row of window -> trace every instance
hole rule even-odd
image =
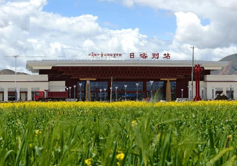
[[[144,91],[144,82],[140,81],[116,81],[112,82],[112,87],[113,91],[135,91]],[[87,88],[91,87],[90,88],[90,91],[97,91],[95,92],[104,91],[108,91],[108,82],[96,81],[90,81],[86,83],[87,82],[83,81],[77,83],[77,91],[82,91],[82,92],[86,90],[86,85],[88,86]],[[165,82],[163,81],[147,81],[145,86],[145,91],[157,91],[161,90],[165,88]],[[175,82],[171,82],[171,91],[175,91],[176,89],[176,82],[174,81]]]

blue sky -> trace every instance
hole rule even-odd
[[[75,17],[86,14],[90,14],[98,17],[98,22],[102,27],[106,27],[110,29],[126,29],[133,28],[131,29],[139,28],[141,34],[146,35],[149,37],[153,37],[156,36],[164,40],[170,40],[172,39],[176,29],[176,19],[173,13],[165,10],[159,10],[153,9],[149,7],[141,6],[136,5],[132,7],[128,7],[124,6],[121,2],[113,2],[93,0],[48,0],[48,4],[43,8],[44,11],[49,12],[57,13],[63,16],[70,17]]]

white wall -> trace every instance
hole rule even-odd
[[[233,96],[236,101],[237,97],[237,76],[231,75],[208,75],[204,77],[204,81],[201,81],[200,84],[200,95],[202,99],[202,90],[203,88],[204,96],[203,100],[211,100],[215,98],[217,94],[218,91],[222,91],[225,96],[229,97],[229,90],[231,86],[231,93],[233,93]],[[193,90],[194,98],[195,96],[195,82],[194,80]],[[189,88],[191,91],[191,81],[189,81]],[[190,94],[189,92],[189,96],[190,98]]]
[[[4,101],[8,101],[8,92],[10,91],[14,92],[16,85],[17,93],[18,91],[17,96],[18,100],[20,100],[20,98],[26,98],[24,95],[28,95],[27,96],[27,100],[31,100],[32,98],[32,91],[37,90],[43,90],[48,89],[48,76],[46,75],[16,75],[16,79],[15,79],[15,75],[0,75],[0,86],[1,92],[4,92]],[[21,93],[19,92],[24,92],[23,91],[28,93],[26,94],[21,94],[24,96],[20,96]],[[1,96],[0,99],[1,101]],[[16,80],[16,83],[15,81]]]
[[[206,76],[205,77],[205,81],[207,85],[208,88],[210,89],[214,89],[214,91],[221,90],[224,92],[222,93],[228,97],[229,97],[229,92],[231,87],[231,93],[233,93],[234,99],[237,99],[237,77],[234,75],[208,75]],[[208,94],[208,95],[210,99],[210,94]],[[210,91],[212,90],[208,90]]]
[[[47,90],[52,91],[65,91],[65,87],[66,87],[65,81],[50,81],[49,84],[49,89]]]

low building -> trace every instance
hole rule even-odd
[[[0,101],[15,101],[16,99],[15,97],[17,93],[17,100],[24,101],[28,100],[29,101],[34,100],[34,95],[35,91],[41,90],[42,91],[50,89],[50,90],[55,91],[65,90],[65,81],[56,81],[52,82],[48,81],[48,75],[0,75]]]
[[[123,99],[129,96],[133,100],[137,98],[140,100],[152,98],[156,94],[157,100],[176,100],[176,98],[190,98],[194,97],[195,87],[194,83],[192,80],[192,61],[164,60],[44,60],[40,61],[27,61],[27,69],[35,73],[48,75],[49,81],[65,81],[65,85],[70,88],[72,96],[74,96],[79,99],[95,101],[106,100],[114,101],[115,100]],[[212,99],[212,95],[210,95],[210,82],[209,78],[211,71],[218,70],[227,65],[227,62],[201,61],[195,61],[196,64],[200,64],[203,70],[200,76],[201,85],[200,88],[204,99]]]
[[[68,90],[71,98],[76,98],[83,101],[89,100],[92,101],[100,101],[105,100],[110,101],[123,100],[126,98],[130,100],[147,100],[154,97],[155,94],[157,100],[175,100],[179,98],[191,100],[195,95],[195,77],[192,78],[192,61],[154,60],[42,60],[40,61],[28,61],[26,66],[28,70],[39,75],[0,75],[0,101],[6,101],[15,100],[15,89],[17,89],[17,100],[34,100],[34,93],[38,90],[42,91],[46,90],[51,91],[63,91]],[[211,71],[218,70],[227,65],[227,62],[201,61],[195,61],[195,64],[200,64],[203,70],[200,76],[200,97],[205,100],[213,100],[217,94],[223,94],[232,99],[237,99],[237,78],[233,77],[233,75],[210,75]]]

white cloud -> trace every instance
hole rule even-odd
[[[218,6],[227,8],[233,10],[237,10],[237,5],[236,0],[231,0],[225,1],[221,0],[217,0],[217,4]]]
[[[76,58],[83,59],[88,58],[88,52],[114,52],[118,53],[141,52],[157,52],[161,53],[168,52],[171,54],[171,59],[180,59],[178,60],[191,59],[192,54],[190,46],[195,45],[195,59],[217,60],[229,54],[237,52],[236,46],[237,40],[237,24],[235,20],[236,13],[234,1],[230,0],[226,5],[219,0],[216,0],[211,3],[203,0],[197,1],[183,0],[185,1],[169,0],[164,1],[162,0],[123,0],[124,4],[128,6],[132,6],[136,4],[149,6],[156,9],[165,9],[175,13],[177,26],[173,41],[163,41],[156,37],[150,38],[140,33],[138,28],[134,29],[111,30],[107,28],[102,28],[98,22],[98,17],[91,15],[83,15],[76,17],[64,17],[58,14],[44,12],[42,9],[47,4],[47,0],[26,0],[11,2],[0,1],[0,56],[2,60],[2,69],[11,66],[14,70],[14,58],[2,58],[8,56],[19,54],[18,63],[21,69],[25,69],[26,60],[32,59],[32,55],[36,59]],[[202,18],[210,20],[210,24],[206,25],[202,25]]]
[[[174,41],[181,44],[183,43],[187,43],[190,45],[194,45],[201,50],[210,50],[210,57],[214,57],[216,50],[223,48],[223,50],[234,50],[231,48],[236,47],[237,39],[237,25],[236,20],[237,10],[237,5],[236,0],[227,0],[229,1],[217,0],[208,1],[204,0],[184,0],[180,1],[174,0],[123,0],[124,4],[130,7],[136,5],[147,6],[156,9],[162,9],[170,11],[174,13],[176,17],[177,27],[176,32],[174,36]],[[202,25],[202,19],[210,20],[208,25]],[[225,54],[223,55],[228,55],[228,52]],[[212,59],[218,59],[216,58],[209,58]]]

